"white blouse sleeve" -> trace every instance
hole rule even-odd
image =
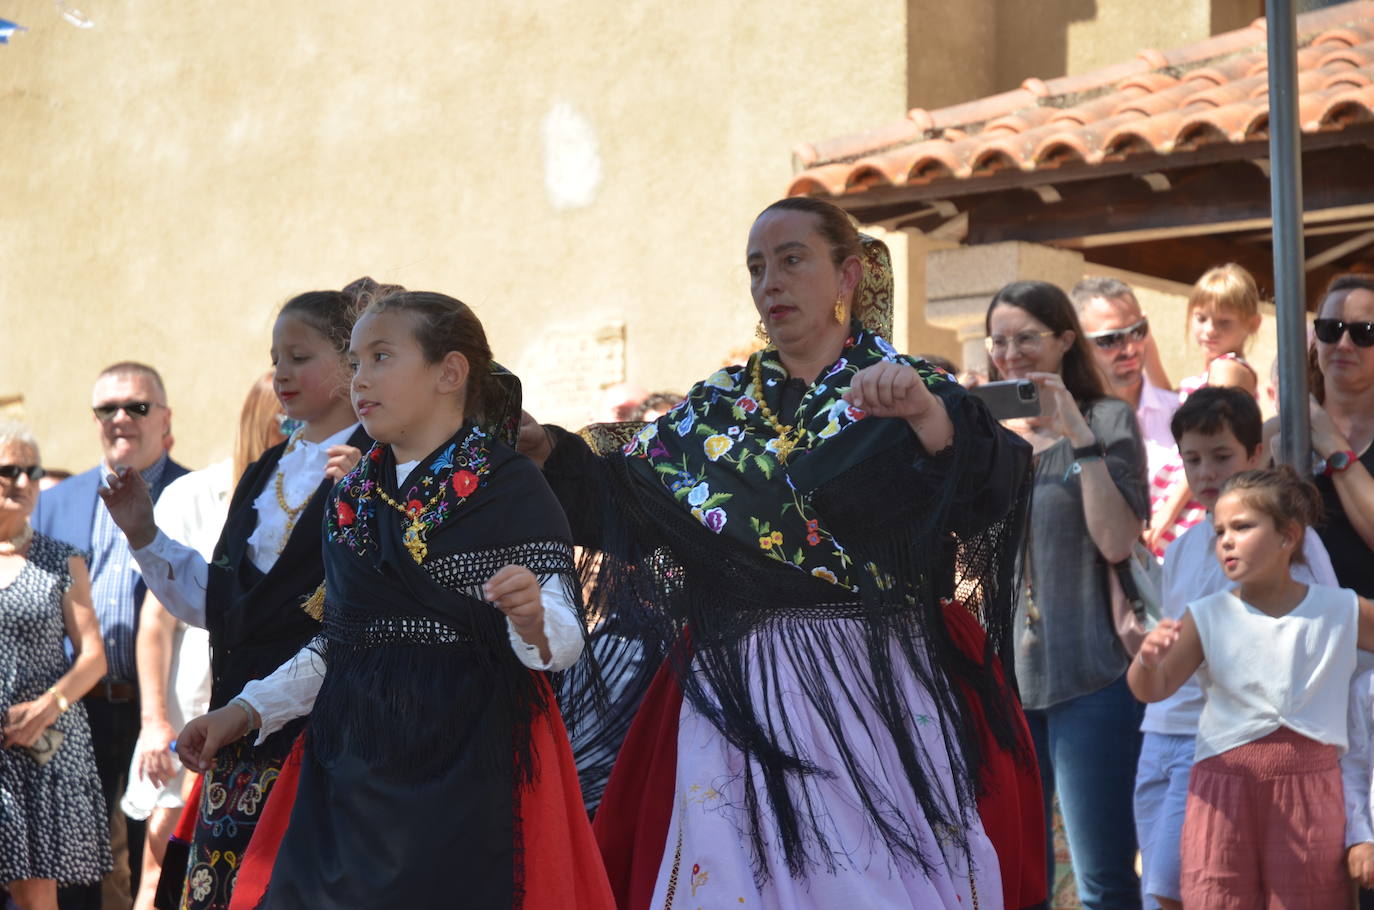
[[[159,529],[153,541],[146,546],[131,552],[148,587],[171,615],[189,625],[201,628],[206,628],[206,591],[209,567],[203,555],[196,549],[174,540]]]
[[[265,678],[248,682],[238,697],[250,704],[260,717],[261,723],[256,744],[261,744],[267,737],[295,719],[310,714],[323,682],[326,665],[323,657],[308,644],[287,662]]]
[[[509,618],[507,622],[508,633],[512,649],[524,665],[535,670],[557,671],[566,669],[574,664],[580,656],[583,646],[582,628],[575,609],[567,594],[563,578],[554,574],[541,584],[541,598],[544,609],[543,631],[549,643],[550,659],[547,664],[541,660],[539,648],[524,641]]]
[[[1374,672],[1357,673],[1351,684],[1348,713],[1348,751],[1340,758],[1346,818],[1346,847],[1374,841],[1374,822],[1371,818],[1370,798],[1374,777],[1374,769],[1371,765],[1371,714],[1374,709]]]

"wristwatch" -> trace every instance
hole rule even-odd
[[[1336,473],[1343,472],[1356,462],[1358,457],[1355,452],[1349,450],[1335,451],[1324,459],[1322,473],[1328,477]]]

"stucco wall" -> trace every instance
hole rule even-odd
[[[1198,41],[1219,32],[1243,27],[1263,14],[1263,0],[1155,0],[1146,4],[1135,0],[965,0],[957,4],[934,0],[909,0],[912,64],[909,73],[909,107],[936,108],[1015,88],[1029,77],[1047,78],[1079,73],[1129,60],[1144,48],[1166,49]]]
[[[19,394],[50,465],[85,468],[96,456],[88,408],[90,383],[101,365],[121,358],[145,359],[163,370],[171,392],[177,457],[197,467],[228,452],[241,396],[265,367],[273,312],[292,292],[339,285],[361,274],[455,294],[473,305],[488,326],[498,358],[523,372],[532,409],[551,420],[582,421],[596,402],[572,399],[616,372],[650,387],[684,387],[750,337],[754,320],[742,261],[749,221],[789,182],[791,146],[805,139],[853,132],[900,115],[906,104],[905,0],[865,2],[859,15],[816,0],[760,4],[729,2],[467,2],[173,4],[143,0],[81,2],[94,27],[81,30],[62,20],[49,0],[11,0],[3,14],[29,28],[0,50],[0,315],[6,328],[0,395]]]

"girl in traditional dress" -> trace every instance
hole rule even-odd
[[[310,714],[295,803],[260,905],[267,908],[433,907],[610,908],[610,891],[580,795],[571,751],[545,671],[566,668],[579,658],[584,640],[568,523],[537,468],[511,448],[519,412],[515,378],[494,368],[481,323],[463,303],[440,294],[411,292],[379,299],[360,319],[352,334],[353,402],[366,430],[378,441],[333,492],[325,520],[324,631],[271,677],[249,684],[231,705],[191,722],[179,736],[178,751],[190,766],[208,765],[219,747],[256,728],[260,740],[304,714]],[[260,837],[252,856],[267,848]]]
[[[157,530],[150,499],[137,472],[111,478],[109,490],[102,493],[113,517],[126,534],[150,590],[171,614],[190,625],[209,629],[211,653],[211,708],[222,707],[249,681],[268,674],[319,633],[319,621],[301,608],[323,577],[318,536],[328,490],[371,442],[359,427],[349,399],[346,349],[360,301],[378,286],[364,278],[344,291],[317,291],[298,295],[284,305],[274,325],[271,350],[275,390],[287,416],[304,424],[285,442],[269,449],[244,472],[235,489],[213,560]],[[188,802],[197,812],[187,860],[178,869],[177,850],[170,846],[163,876],[184,884],[180,905],[188,910],[223,910],[229,906],[242,858],[301,723],[296,722],[259,741],[237,736],[207,762],[201,788]]]

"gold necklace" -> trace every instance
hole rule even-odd
[[[800,443],[801,432],[790,425],[783,425],[766,404],[761,372],[761,354],[755,358],[752,370],[752,380],[755,390],[755,395],[763,417],[777,434],[776,454],[780,463],[786,464],[788,456]],[[795,431],[797,438],[792,438]]]
[[[34,536],[33,527],[26,522],[22,530],[15,536],[5,541],[0,541],[0,555],[12,555],[22,552]]]
[[[427,554],[427,545],[424,538],[425,530],[421,520],[431,507],[435,505],[445,493],[449,483],[445,482],[433,496],[423,506],[412,510],[394,500],[384,491],[379,482],[375,488],[377,493],[384,502],[411,519],[411,523],[403,531],[402,542],[416,563],[420,564]]]
[[[310,502],[314,492],[297,506],[293,507],[288,504],[284,494],[284,472],[279,469],[275,477],[275,492],[277,502],[287,519],[283,535],[276,549],[277,555],[282,553],[300,515]],[[293,450],[299,437],[294,437],[288,445],[283,454],[283,458]]]

